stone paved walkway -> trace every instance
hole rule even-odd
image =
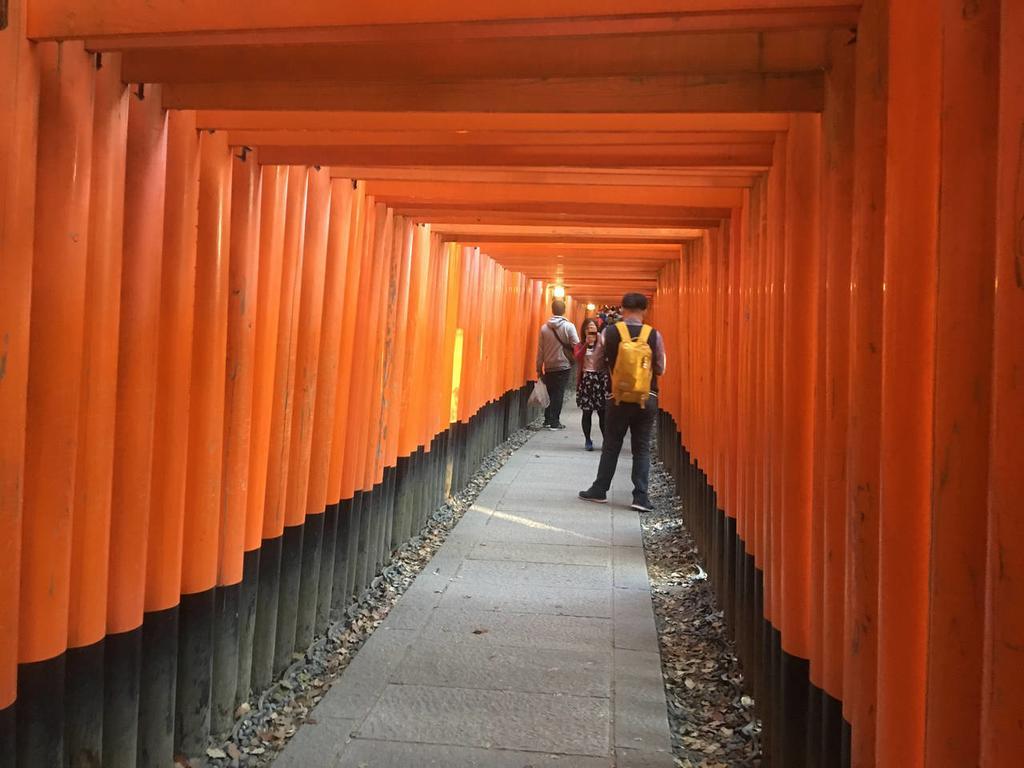
[[[657,640],[638,517],[630,508],[629,450],[623,452],[608,505],[592,505],[574,497],[593,480],[599,454],[583,452],[577,411],[563,413],[569,430],[537,433],[494,477],[427,566],[311,715],[317,722],[304,725],[275,763],[275,768],[554,768],[669,768],[673,764]]]

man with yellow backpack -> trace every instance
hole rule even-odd
[[[647,306],[647,297],[638,293],[627,293],[622,299],[622,322],[607,326],[604,331],[603,346],[610,376],[610,389],[606,405],[605,432],[597,478],[589,489],[579,492],[579,497],[587,501],[605,504],[626,432],[630,431],[632,454],[633,510],[653,511],[648,492],[652,430],[657,411],[658,377],[664,373],[666,362],[664,344],[660,334],[643,321]]]

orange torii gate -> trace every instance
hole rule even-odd
[[[615,303],[627,285],[649,294],[669,348],[658,448],[674,474],[766,722],[765,749],[774,766],[1011,766],[1024,747],[1017,693],[1024,683],[1021,365],[1024,7],[1014,0],[969,5],[921,0],[701,0],[331,3],[309,0],[259,2],[7,0],[0,10],[0,278],[0,766],[166,765],[176,751],[194,755],[231,726],[236,705],[267,686],[363,587],[449,491],[463,487],[484,454],[525,421],[537,333],[553,283],[565,286],[577,321],[588,303]]]

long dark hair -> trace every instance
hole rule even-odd
[[[600,333],[600,327],[595,317],[587,317],[581,323],[579,331],[579,336],[581,341],[585,346],[586,342],[586,330],[589,324],[593,324],[596,333]]]

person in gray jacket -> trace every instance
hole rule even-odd
[[[551,430],[566,429],[560,420],[564,397],[570,374],[574,348],[580,341],[576,328],[564,317],[566,306],[564,301],[556,299],[552,303],[552,317],[540,328],[537,358],[537,372],[547,388],[550,398],[550,404],[545,410],[544,427]]]

